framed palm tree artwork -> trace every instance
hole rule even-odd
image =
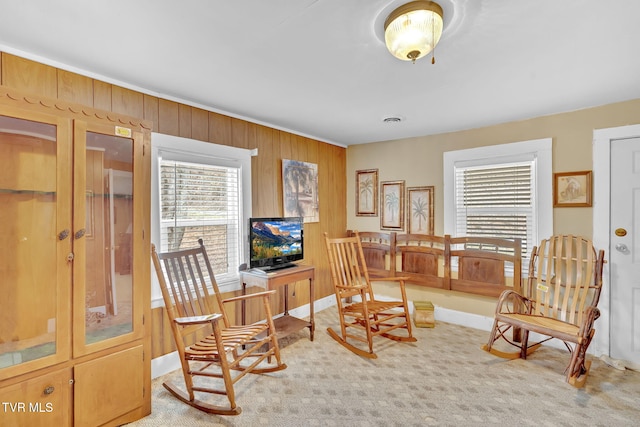
[[[356,216],[378,216],[378,169],[368,169],[366,170],[356,170]]]
[[[404,201],[405,181],[381,181],[380,194],[381,230],[391,230],[400,231],[404,230]]]
[[[434,186],[423,186],[421,187],[411,187],[407,188],[407,215],[408,221],[407,232],[411,234],[426,234],[433,235],[434,231]]]
[[[319,222],[318,180],[318,164],[303,162],[294,160],[282,159],[283,187],[283,207],[284,215],[288,217],[303,217],[304,223]]]

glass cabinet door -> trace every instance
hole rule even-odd
[[[74,352],[81,354],[131,340],[140,313],[134,313],[135,294],[133,284],[134,263],[133,254],[134,211],[134,138],[113,135],[113,127],[106,127],[103,133],[100,128],[83,130],[76,122],[75,156],[82,156],[84,171],[75,168],[76,188],[84,190],[81,195],[77,189],[74,211],[75,241],[75,252],[79,257],[74,268],[74,292],[80,292],[74,298],[83,305],[84,319],[76,319],[74,326],[75,335]]]
[[[71,154],[68,123],[54,118],[32,115],[27,118],[11,117],[0,112],[0,378],[15,375],[65,360],[69,355],[71,338],[69,329],[71,268],[71,221]]]

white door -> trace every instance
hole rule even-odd
[[[615,139],[611,141],[610,222],[610,248],[609,261],[611,288],[610,354],[612,358],[627,361],[627,366],[636,368],[640,367],[640,138]]]

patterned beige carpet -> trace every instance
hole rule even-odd
[[[263,376],[251,375],[236,383],[237,402],[242,408],[242,415],[224,417],[206,414],[178,401],[161,386],[164,377],[153,381],[152,414],[130,426],[414,426],[442,425],[447,426],[512,425],[535,426],[637,426],[640,419],[640,372],[616,370],[598,359],[594,359],[586,387],[577,390],[564,381],[563,371],[569,360],[569,352],[543,347],[525,360],[506,361],[479,349],[489,336],[487,332],[439,322],[434,329],[415,328],[417,343],[397,343],[380,337],[374,341],[378,359],[370,360],[356,356],[335,342],[325,331],[328,326],[340,329],[334,307],[317,313],[315,341],[309,342],[307,330],[283,341],[282,356],[288,366],[286,370]],[[180,378],[180,371],[166,375]]]

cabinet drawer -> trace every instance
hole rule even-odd
[[[144,401],[143,363],[143,348],[141,345],[77,365],[74,369],[75,385],[74,389],[75,395],[74,417],[77,426],[95,426],[102,425],[116,418],[142,406]]]
[[[9,386],[0,390],[0,424],[5,427],[30,427],[71,426],[71,396],[72,384],[71,369],[68,368]]]

